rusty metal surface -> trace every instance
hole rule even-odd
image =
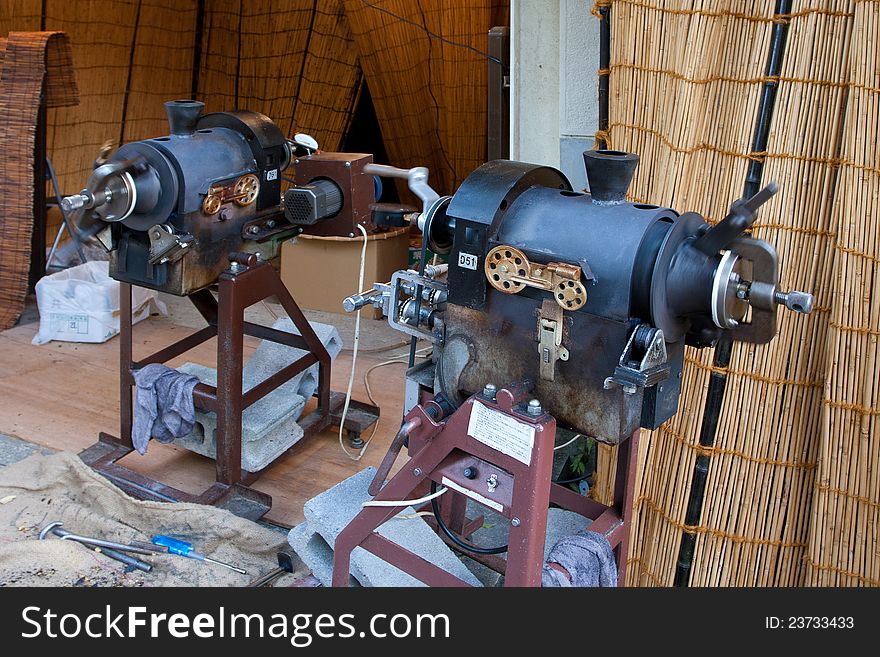
[[[551,476],[556,423],[553,417],[545,414],[537,418],[528,416],[521,404],[528,396],[527,386],[518,386],[512,391],[500,390],[494,402],[471,398],[445,420],[437,422],[428,417],[423,407],[417,406],[407,415],[406,420],[420,419],[410,432],[411,459],[385,486],[374,499],[381,500],[405,500],[427,480],[441,483],[444,472],[463,454],[472,456],[495,472],[500,468],[511,478],[504,478],[504,495],[511,498],[506,508],[511,519],[506,581],[506,586],[540,586],[548,507],[550,502]],[[439,575],[435,566],[414,560],[376,538],[375,529],[396,514],[397,509],[386,507],[365,507],[338,536],[335,543],[333,586],[345,586],[348,581],[351,551],[360,546],[426,583],[453,583]],[[534,429],[534,444],[529,465],[468,435],[468,425],[475,404],[483,404]],[[493,493],[483,490],[482,495],[489,499]]]
[[[271,265],[245,253],[233,253],[231,258],[245,269],[238,272],[227,271],[220,276],[218,302],[209,292],[200,291],[189,298],[210,325],[136,362],[132,355],[131,284],[120,283],[120,438],[101,433],[99,442],[81,453],[82,460],[136,498],[166,501],[188,501],[219,506],[243,517],[258,519],[271,508],[271,497],[247,487],[262,474],[241,470],[241,417],[244,408],[288,380],[303,368],[317,362],[319,366],[318,406],[299,421],[305,438],[324,430],[333,422],[339,422],[344,396],[330,391],[330,356]],[[216,483],[200,495],[187,494],[119,465],[117,461],[133,451],[131,439],[133,370],[150,362],[163,362],[212,337],[217,334],[217,387],[198,384],[193,393],[196,406],[217,412]],[[283,343],[292,342],[310,353],[244,394],[242,390],[243,336],[249,328],[253,331],[259,328],[262,338]],[[244,323],[244,308],[271,295],[275,295],[302,335],[296,336]],[[345,428],[358,433],[373,425],[379,416],[377,407],[353,402],[351,417],[346,417]]]
[[[440,390],[460,402],[464,395],[480,391],[485,384],[527,379],[535,381],[533,394],[561,425],[611,444],[617,444],[631,435],[639,426],[643,392],[627,395],[619,389],[604,390],[604,379],[612,374],[626,342],[629,325],[579,312],[565,314],[562,343],[569,351],[569,361],[556,361],[555,382],[541,381],[537,326],[540,301],[523,295],[504,295],[493,291],[487,296],[486,313],[451,304],[446,311],[447,338],[437,369],[437,380]]]

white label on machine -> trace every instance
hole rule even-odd
[[[535,429],[503,413],[491,409],[478,402],[473,402],[468,428],[468,434],[480,442],[525,464],[530,465],[535,435]]]
[[[476,255],[463,252],[460,252],[459,255],[458,264],[460,267],[476,271],[478,267],[478,258]]]
[[[268,170],[266,173],[266,179],[267,181],[276,180],[278,176],[278,169],[271,169],[273,170]]]
[[[503,505],[493,500],[489,499],[478,493],[458,484],[444,476],[441,481],[442,485],[452,489],[461,493],[490,508],[494,509],[499,512],[503,513],[504,509]]]

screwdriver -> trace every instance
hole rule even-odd
[[[227,568],[242,574],[247,574],[245,570],[241,569],[230,564],[209,558],[204,555],[193,550],[193,546],[190,543],[164,535],[154,535],[151,540],[153,544],[159,546],[167,548],[167,553],[178,555],[197,560],[216,564]]]

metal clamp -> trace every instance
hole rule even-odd
[[[165,224],[158,224],[151,227],[148,232],[150,243],[150,249],[149,264],[161,264],[178,260],[185,255],[187,249],[195,243],[195,239],[192,235],[175,233],[172,226]]]
[[[539,374],[541,379],[552,382],[555,378],[555,365],[558,360],[568,361],[569,357],[568,349],[562,345],[564,318],[564,312],[562,308],[548,300],[544,300],[538,317],[538,338]]]
[[[664,335],[661,330],[642,323],[632,333],[622,353],[613,375],[605,379],[603,387],[607,390],[620,386],[626,394],[634,394],[639,387],[644,388],[655,385],[669,376],[670,368],[668,363]]]

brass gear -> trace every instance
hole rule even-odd
[[[487,254],[484,264],[484,271],[487,279],[494,288],[506,294],[516,294],[523,289],[524,283],[518,280],[514,280],[514,277],[527,278],[530,263],[524,253],[515,247],[502,245],[493,249]]]
[[[207,215],[213,215],[220,211],[222,203],[221,198],[217,195],[208,193],[205,197],[202,204],[203,212]]]
[[[254,202],[259,192],[260,184],[259,178],[253,174],[247,174],[239,179],[234,187],[235,203],[241,206],[245,206]]]

